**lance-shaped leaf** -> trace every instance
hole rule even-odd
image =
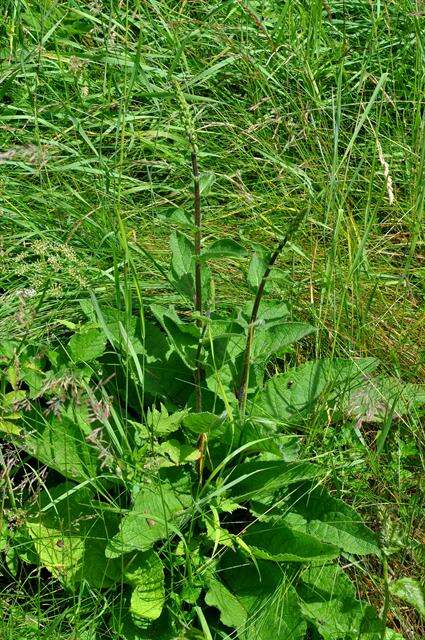
[[[185,235],[179,232],[173,232],[170,237],[171,257],[171,280],[176,290],[183,295],[193,304],[195,297],[195,251],[193,242]],[[207,265],[203,265],[201,273],[201,284],[203,297],[205,301],[210,301],[212,290],[211,272],[209,270]]]

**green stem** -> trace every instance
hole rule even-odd
[[[240,385],[237,394],[240,411],[243,418],[245,414],[247,397],[252,346],[258,314],[259,308],[264,294],[265,286],[272,270],[279,256],[290,239],[299,227],[305,215],[303,212],[290,227],[285,235],[278,243],[275,250],[271,256],[260,283],[255,298],[248,327],[247,338],[243,359]]]
[[[381,637],[381,640],[385,640],[386,630],[386,625],[387,619],[390,603],[389,578],[388,565],[388,561],[385,549],[383,549],[382,554],[384,589],[384,601],[382,611],[382,617],[383,625]]]
[[[201,201],[200,192],[200,179],[198,162],[195,144],[191,140],[192,148],[191,158],[194,189],[194,210],[195,232],[194,244],[195,252],[195,309],[200,317],[203,309],[202,300],[202,270],[200,258],[201,254],[202,226]],[[195,365],[196,367],[194,376],[195,380],[195,408],[196,412],[202,412],[202,390],[201,386],[202,376],[202,367],[200,359],[201,353],[201,339],[198,347]],[[198,317],[197,324],[200,329],[202,329],[202,320]]]

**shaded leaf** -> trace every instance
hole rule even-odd
[[[169,309],[156,304],[152,304],[151,309],[153,313],[166,332],[168,336],[171,345],[175,350],[186,365],[191,369],[195,369],[195,365],[199,339],[199,329],[192,324],[184,323],[177,315],[175,311],[171,306]]]
[[[240,640],[300,640],[305,637],[306,627],[298,602],[298,597],[289,579],[278,565],[269,562],[259,561],[255,567],[250,563],[242,562],[239,555],[228,553],[226,563],[220,570],[220,581],[214,579],[210,581],[206,599],[207,604],[217,607],[220,611],[223,624],[236,629]]]

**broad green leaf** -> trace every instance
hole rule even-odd
[[[157,553],[152,550],[137,555],[136,561],[126,568],[123,578],[127,582],[133,587],[130,604],[130,612],[135,617],[150,620],[156,620],[161,614],[165,600],[164,572],[162,563]]]
[[[312,464],[308,462],[287,462],[279,460],[274,460],[270,461],[255,461],[239,464],[229,475],[226,479],[226,484],[231,490],[232,496],[238,498],[253,496],[254,497],[273,495],[278,489],[300,481],[316,478],[323,474],[323,470],[320,466]]]
[[[193,413],[186,416],[183,421],[183,426],[192,432],[198,434],[205,433],[214,435],[214,431],[223,431],[219,429],[223,423],[223,418],[212,413],[206,412],[196,413],[198,414]]]
[[[287,304],[279,301],[263,299],[260,304],[257,319],[259,325],[264,324],[267,326],[271,326],[275,324],[280,324],[289,314],[289,309]],[[253,305],[253,301],[244,304],[242,315],[248,322],[251,316]]]
[[[88,362],[100,357],[104,352],[106,344],[106,337],[100,329],[93,328],[85,329],[83,328],[80,332],[73,335],[68,344],[68,348],[70,356],[75,363],[84,362]]]
[[[392,595],[406,602],[415,608],[422,617],[425,618],[425,586],[413,578],[405,577],[397,580],[391,583],[389,588]]]
[[[220,611],[222,623],[237,630],[239,640],[302,640],[306,632],[306,624],[302,616],[297,595],[289,579],[278,565],[268,562],[258,561],[255,566],[242,561],[239,555],[228,553],[226,565],[220,569],[220,581],[214,578],[209,583],[209,589],[206,595],[207,604],[217,607]]]
[[[110,560],[105,557],[106,543],[117,530],[118,516],[105,511],[99,516],[93,508],[93,497],[87,489],[78,489],[73,483],[65,483],[40,494],[39,505],[31,508],[26,523],[27,529],[33,541],[41,565],[45,567],[57,578],[70,587],[83,580],[93,587],[98,588],[112,585],[120,577],[120,564]]]
[[[202,260],[207,260],[225,257],[238,258],[246,257],[247,253],[243,246],[237,242],[231,239],[225,239],[221,240],[218,240],[214,242],[202,251]]]
[[[195,251],[193,242],[183,234],[179,232],[175,232],[171,235],[170,244],[172,253],[171,264],[171,279],[176,290],[183,295],[193,306],[195,298]],[[203,265],[201,273],[201,285],[203,298],[205,303],[211,303],[210,307],[212,306],[213,290],[213,285],[210,271],[207,265]]]
[[[148,408],[146,416],[146,423],[148,428],[151,429],[156,437],[162,437],[178,430],[182,421],[188,414],[188,410],[177,411],[171,414],[169,414],[165,406],[161,403],[159,412],[154,406],[152,409]]]
[[[27,392],[23,390],[16,390],[7,393],[2,396],[0,410],[1,411],[0,418],[0,431],[9,435],[19,435],[22,430],[19,424],[15,423],[21,419],[21,413],[15,409],[19,403],[25,400],[27,396]]]
[[[22,431],[20,427],[15,423],[8,419],[0,418],[0,431],[8,435],[14,435],[18,436],[20,435]],[[9,416],[4,417],[9,418]]]
[[[160,454],[167,456],[175,465],[179,465],[193,462],[199,459],[201,454],[197,448],[187,444],[183,444],[175,439],[168,439],[160,445],[157,450]]]
[[[326,400],[346,397],[346,393],[357,387],[366,374],[376,368],[377,364],[376,359],[370,358],[355,360],[329,359],[312,361],[274,377],[267,382],[264,388],[256,397],[253,403],[252,415],[265,420],[269,419],[285,422],[297,421],[307,416],[323,393]]]
[[[176,528],[185,515],[185,511],[192,505],[192,499],[187,486],[189,477],[180,472],[176,477],[176,482],[157,480],[143,486],[135,497],[133,507],[129,513],[123,517],[118,534],[109,542],[106,551],[107,557],[117,557],[129,551],[137,550],[146,551],[157,541],[174,535]],[[182,488],[177,481],[183,484]]]
[[[191,230],[195,228],[193,218],[181,208],[172,208],[168,209],[163,209],[157,216],[167,223],[172,222],[184,228]]]
[[[51,414],[45,418],[34,411],[22,420],[22,430],[25,434],[25,439],[19,440],[16,444],[46,465],[60,473],[67,478],[78,481],[96,477],[99,465],[99,451],[85,440],[92,430],[78,410],[63,412],[59,418]]]
[[[123,607],[122,600],[118,599],[118,604],[109,608],[111,614],[110,623],[115,637],[120,640],[175,640],[176,636],[172,628],[167,614],[164,610],[159,619],[152,621],[132,616],[130,612]]]
[[[281,351],[290,345],[315,331],[314,327],[308,324],[299,322],[286,322],[263,328],[259,327],[255,332],[252,349],[252,360],[264,362],[274,355],[278,355]]]
[[[258,522],[248,527],[243,537],[244,542],[248,545],[252,554],[256,557],[268,560],[291,562],[305,562],[313,560],[328,560],[338,557],[340,550],[337,546],[321,542],[318,538],[291,528],[286,523],[276,522]]]
[[[292,492],[290,497],[292,505],[291,512],[284,515],[284,520],[293,530],[312,535],[323,542],[330,543],[338,547],[343,551],[347,553],[362,555],[372,554],[380,555],[380,550],[377,538],[373,531],[364,525],[358,513],[342,501],[329,495],[328,491],[322,487],[310,488],[304,486],[300,489]],[[288,509],[287,502],[284,508]]]
[[[357,600],[354,586],[338,564],[324,564],[306,568],[300,576],[300,582],[297,588],[303,613],[310,622],[315,625],[324,640],[333,640],[341,638],[355,640],[378,640],[382,637],[383,625],[373,608],[367,603]]]
[[[263,422],[252,421],[248,419],[242,424],[235,424],[234,433],[230,433],[231,441],[237,441],[239,446],[251,444],[246,450],[248,453],[257,452],[267,452],[273,454],[286,462],[296,461],[299,457],[300,436],[293,436],[282,434],[279,426],[271,421]]]
[[[193,385],[193,372],[185,365],[177,351],[170,348],[166,334],[151,322],[145,321],[145,337],[144,344],[148,355],[144,364],[144,391],[154,399],[160,399],[168,401],[176,399],[183,403],[190,393]],[[123,383],[123,389],[128,381],[124,376]],[[136,389],[133,393],[136,397]]]
[[[207,605],[215,607],[220,610],[220,618],[223,624],[229,627],[232,627],[238,630],[243,629],[246,623],[248,616],[248,610],[229,589],[217,579],[210,579],[208,586],[208,590],[205,596],[205,601]]]

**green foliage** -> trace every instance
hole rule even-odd
[[[425,590],[423,585],[416,580],[407,577],[405,578],[401,578],[390,584],[390,591],[392,595],[397,597],[414,607],[423,618],[425,618]]]
[[[20,534],[5,535],[14,557],[28,564],[36,562],[73,592],[86,587],[102,591],[123,584],[122,615],[112,614],[110,625],[128,638],[148,638],[160,628],[172,630],[174,624],[164,618],[166,609],[184,602],[195,612],[205,598],[204,627],[214,607],[220,611],[219,629],[233,629],[241,640],[275,637],[302,639],[312,627],[324,640],[338,638],[380,639],[385,625],[372,607],[357,599],[355,587],[336,561],[341,557],[382,556],[378,537],[364,523],[356,511],[325,488],[327,466],[303,458],[298,439],[281,431],[321,411],[325,402],[328,415],[352,417],[354,402],[368,393],[374,377],[382,387],[385,378],[374,373],[379,363],[372,359],[312,361],[268,378],[266,365],[284,349],[313,330],[309,325],[279,320],[287,309],[271,304],[261,306],[262,323],[255,335],[252,366],[258,366],[265,386],[249,389],[249,414],[241,415],[231,389],[248,329],[241,311],[228,321],[211,318],[210,339],[202,339],[199,326],[182,318],[175,309],[154,305],[150,307],[158,325],[144,321],[144,331],[155,331],[144,341],[137,317],[121,323],[118,311],[102,310],[98,326],[84,325],[72,336],[66,349],[52,350],[36,369],[37,378],[30,378],[31,347],[24,349],[22,370],[7,378],[6,389],[13,383],[17,389],[3,394],[3,413],[25,406],[12,420],[20,434],[9,432],[3,437],[69,480],[64,484],[53,479],[21,519]],[[211,388],[212,410],[193,413],[189,394],[174,405],[172,384],[168,398],[165,387],[156,403],[148,403],[153,377],[152,363],[165,370],[173,353],[182,372],[193,370],[198,356],[227,393],[221,396]],[[110,389],[126,379],[124,370],[134,366],[130,381],[141,404],[134,403],[135,416],[125,422],[120,407],[106,405],[107,389],[101,395],[92,382],[95,373],[102,380],[113,362],[115,374]],[[391,592],[421,610],[418,586],[401,582],[391,584]],[[421,388],[409,386],[400,390],[419,404]],[[54,412],[42,410],[49,398],[55,399]],[[202,460],[206,481],[200,483],[199,466]],[[199,448],[199,438],[206,438],[206,451]],[[243,514],[233,523],[233,513]],[[399,403],[400,413],[409,410]],[[142,401],[145,380],[147,393]]]
[[[402,637],[385,624],[398,625],[404,610],[425,613],[420,583],[386,567],[393,554],[407,566],[423,563],[423,545],[414,537],[421,506],[416,485],[421,456],[419,428],[425,393],[415,369],[422,338],[423,267],[415,257],[422,245],[424,153],[421,113],[423,89],[421,16],[404,2],[278,2],[271,0],[229,3],[106,2],[6,2],[0,32],[2,66],[0,183],[3,192],[0,291],[0,484],[1,616],[0,637],[70,640],[280,639],[373,640]],[[306,223],[297,237],[290,236],[270,275],[272,248],[298,218]],[[202,208],[198,222],[188,212]],[[398,615],[387,615],[399,600]]]

